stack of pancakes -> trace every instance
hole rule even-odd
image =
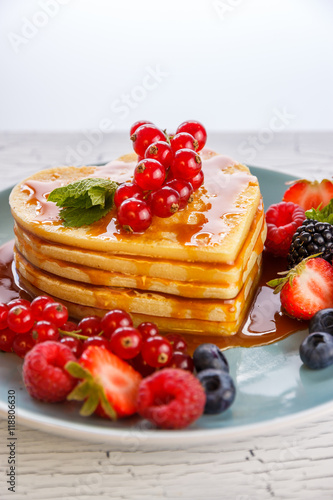
[[[55,204],[47,201],[48,194],[55,188],[87,177],[106,177],[118,182],[131,180],[136,162],[136,155],[128,155],[103,167],[62,167],[42,171],[25,180],[14,188],[10,197],[10,203],[15,222],[15,266],[24,286],[37,295],[48,294],[66,304],[72,316],[79,318],[90,314],[103,315],[108,310],[116,308],[124,309],[132,314],[135,324],[145,321],[155,322],[162,331],[228,335],[235,334],[243,321],[252,299],[260,276],[263,246],[266,235],[264,212],[258,181],[245,166],[239,164],[228,158],[205,149],[202,154],[205,183],[194,195],[194,200],[183,210],[166,219],[154,217],[151,225],[143,234],[127,234],[117,222],[115,209],[95,224],[78,228],[64,227]]]

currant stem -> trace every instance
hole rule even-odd
[[[79,333],[82,332],[82,330],[78,330],[70,332],[62,331],[64,330],[59,329],[59,334],[62,336],[68,336],[79,339],[80,340],[86,340],[91,337],[89,337],[81,334]],[[104,332],[103,333],[103,329],[101,332],[96,335],[98,336],[102,336]]]
[[[73,331],[69,332],[59,329],[59,334],[62,336],[68,336],[79,339],[80,340],[86,340],[90,337],[82,335],[79,332],[83,331],[81,330]]]

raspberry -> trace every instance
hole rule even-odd
[[[153,374],[142,381],[139,388],[138,401],[138,411],[141,416],[151,421],[159,427],[166,429],[181,429],[191,424],[201,416],[204,410],[206,399],[205,393],[199,381],[189,372],[183,370],[171,368],[166,368]]]
[[[281,202],[270,206],[266,213],[267,233],[267,238],[265,244],[267,250],[277,256],[287,257],[293,236],[298,227],[301,226],[305,218],[305,213],[303,208],[291,202]]]
[[[47,341],[36,345],[28,353],[25,358],[23,365],[23,379],[27,390],[32,397],[46,402],[59,402],[64,400],[74,387],[77,381],[64,368],[67,362],[77,360],[69,347],[58,342],[52,341]]]

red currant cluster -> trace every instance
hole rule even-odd
[[[178,211],[183,210],[192,199],[192,195],[203,183],[202,161],[198,152],[204,147],[207,137],[206,131],[202,124],[196,121],[186,121],[178,127],[175,135],[171,136],[156,127],[153,123],[145,121],[138,121],[131,127],[130,134],[134,150],[139,157],[139,161],[135,168],[133,182],[122,183],[116,190],[114,200],[115,204],[118,209],[118,220],[125,230],[132,232],[143,232],[151,225],[153,215],[164,218],[169,217]]]
[[[193,372],[194,365],[192,359],[187,353],[187,345],[184,339],[178,334],[169,334],[164,337],[159,334],[158,328],[154,323],[144,322],[134,329],[131,317],[127,312],[115,309],[108,312],[101,318],[94,316],[85,317],[77,324],[68,320],[68,311],[65,306],[46,296],[40,296],[30,302],[24,299],[16,299],[6,304],[0,302],[0,350],[7,352],[13,352],[22,358],[35,344],[51,340],[67,345],[72,351],[76,358],[80,357],[86,348],[92,345],[106,348],[120,358],[127,361],[140,373],[144,376],[151,375],[157,368],[166,367],[179,368]]]

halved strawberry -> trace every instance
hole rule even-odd
[[[285,193],[283,197],[283,201],[292,202],[299,205],[305,210],[313,208],[317,209],[321,204],[321,209],[328,204],[333,197],[333,181],[325,179],[320,182],[318,181],[310,181],[302,179],[302,180],[295,181]]]
[[[274,293],[281,292],[280,296],[281,304],[287,314],[298,319],[310,319],[320,310],[333,307],[333,266],[323,259],[310,256],[302,261],[295,267],[288,272],[279,274],[286,274],[285,277],[276,279],[269,282],[268,285],[272,287],[276,287]]]
[[[84,352],[77,363],[73,362],[68,363],[65,368],[71,375],[82,380],[74,390],[68,395],[67,399],[72,400],[85,401],[81,409],[80,414],[84,416],[88,416],[95,412],[101,416],[113,419],[134,414],[137,410],[137,398],[139,385],[142,379],[141,375],[125,362],[104,348],[96,346],[90,346]]]

